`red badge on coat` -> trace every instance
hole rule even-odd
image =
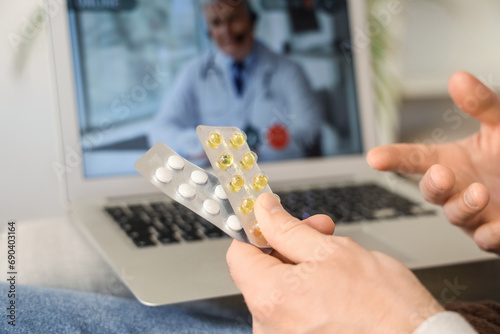
[[[267,132],[267,141],[270,147],[276,150],[281,150],[285,149],[288,145],[290,141],[290,135],[287,128],[281,124],[275,124],[270,126]]]

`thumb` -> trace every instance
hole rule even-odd
[[[296,263],[302,262],[313,255],[318,245],[330,240],[331,237],[324,234],[307,225],[305,221],[301,221],[287,213],[273,194],[265,193],[258,197],[255,208],[255,213],[258,224],[270,245],[277,251],[290,260]]]

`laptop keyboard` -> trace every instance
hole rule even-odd
[[[336,224],[397,218],[405,216],[416,216],[433,214],[436,212],[424,210],[417,204],[374,184],[361,185],[282,192],[278,192],[284,207],[290,214],[300,219],[305,219],[316,214],[325,214],[331,217]],[[177,244],[181,242],[194,242],[206,239],[223,238],[229,237],[226,234],[203,218],[176,202],[154,202],[146,204],[138,204],[123,206],[110,206],[105,208],[106,211],[138,247],[145,247],[159,245]]]
[[[364,221],[373,221],[383,219],[392,219],[407,216],[414,216],[435,214],[435,211],[426,211],[420,205],[387,190],[375,184],[368,184],[339,187],[335,187],[320,189],[313,189],[302,191],[292,191],[279,193],[283,207],[292,215],[300,219],[305,219],[313,215],[320,214],[329,215],[336,224],[343,223],[350,223]]]
[[[132,240],[139,247],[143,247],[161,244],[165,245],[170,244],[176,244],[183,241],[188,242],[199,241],[205,239],[222,238],[229,237],[219,229],[203,218],[176,202],[153,202],[148,204],[137,204],[125,206],[120,206],[106,207],[105,209],[112,218],[118,223],[121,228]]]

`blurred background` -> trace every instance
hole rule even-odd
[[[500,92],[500,44],[496,42],[500,31],[500,2],[493,0],[474,2],[463,0],[367,0],[370,7],[371,26],[374,30],[372,41],[374,82],[381,142],[404,141],[436,142],[460,137],[475,130],[478,125],[472,120],[461,117],[455,110],[447,94],[447,80],[454,71],[463,70],[471,72]],[[58,134],[58,125],[50,49],[46,31],[47,23],[40,14],[37,0],[12,1],[0,0],[0,48],[0,95],[1,111],[0,151],[2,160],[0,179],[0,212],[2,220],[13,219],[21,220],[57,216],[64,212],[60,195],[62,187],[51,165],[56,161],[61,161]],[[396,4],[400,7],[400,14],[394,15],[387,10]],[[443,129],[446,135],[433,136],[434,129]],[[14,36],[26,36],[20,40]],[[359,27],[360,31],[368,27]]]

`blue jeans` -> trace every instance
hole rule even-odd
[[[223,299],[217,299],[154,307],[142,305],[136,300],[99,294],[19,285],[16,286],[16,297],[15,301],[16,313],[15,327],[8,324],[9,306],[9,285],[0,282],[0,306],[1,312],[0,333],[138,333],[142,334],[161,333],[252,333],[249,313],[241,300],[234,302]]]

